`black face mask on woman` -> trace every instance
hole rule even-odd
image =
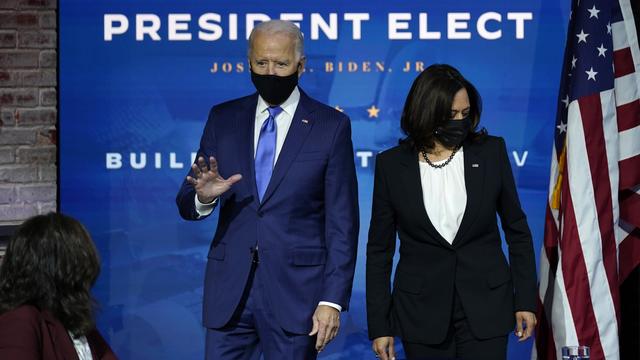
[[[287,76],[267,75],[261,75],[256,73],[251,70],[251,79],[259,94],[265,101],[271,105],[280,105],[289,97],[298,83],[298,70],[292,74]]]
[[[472,124],[470,116],[467,116],[460,120],[454,120],[452,119],[448,120],[442,125],[435,130],[434,135],[441,144],[448,148],[454,148],[460,146],[467,136]]]

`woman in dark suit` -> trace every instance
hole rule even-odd
[[[96,250],[87,231],[78,221],[60,214],[51,213],[33,217],[22,224],[10,241],[0,269],[0,359],[23,360],[98,360],[117,360],[109,346],[96,329],[93,317],[93,302],[89,291],[99,274],[100,264]]]
[[[488,135],[484,129],[478,131],[481,109],[481,99],[475,87],[450,65],[433,65],[422,72],[414,82],[407,98],[400,125],[407,136],[400,145],[379,154],[376,161],[372,213],[367,248],[366,280],[368,328],[374,352],[383,359],[395,358],[394,336],[400,336],[408,359],[506,359],[507,334],[514,329],[521,342],[530,337],[535,326],[536,290],[535,262],[530,231],[519,202],[504,139]],[[397,233],[400,240],[400,257],[391,291],[390,280]],[[496,213],[500,216],[509,252],[509,264],[503,254]]]

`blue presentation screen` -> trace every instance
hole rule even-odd
[[[480,91],[485,106],[481,123],[491,134],[505,137],[522,204],[533,232],[536,252],[540,249],[562,57],[570,2],[553,0],[370,1],[222,1],[59,0],[60,210],[79,219],[88,227],[100,252],[103,269],[93,291],[99,305],[97,324],[121,359],[201,359],[204,352],[204,330],[201,325],[201,304],[206,256],[217,222],[217,214],[200,222],[185,222],[179,217],[174,198],[195,154],[209,109],[215,104],[254,92],[247,63],[247,35],[256,23],[275,17],[298,23],[305,36],[307,67],[299,86],[311,96],[350,115],[359,189],[361,227],[351,310],[343,315],[340,334],[320,356],[324,359],[356,359],[373,357],[366,331],[364,271],[366,242],[371,206],[373,165],[376,152],[396,145],[402,134],[398,123],[409,86],[422,69],[433,63],[448,63],[458,68]],[[531,341],[519,344],[512,340],[508,348],[511,360],[529,357]]]

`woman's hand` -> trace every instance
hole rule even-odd
[[[373,350],[377,357],[383,360],[395,360],[394,338],[389,336],[379,337],[373,340],[372,346]]]
[[[519,342],[524,341],[533,335],[534,328],[536,327],[537,322],[535,314],[531,312],[525,311],[519,311],[515,313],[516,325],[515,335],[519,338]]]

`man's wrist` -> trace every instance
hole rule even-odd
[[[215,201],[216,197],[207,198],[203,198],[198,194],[196,194],[197,200],[203,205],[210,205]]]
[[[321,305],[329,306],[329,307],[333,308],[339,312],[343,311],[342,310],[342,307],[338,304],[326,301],[320,301],[318,305],[320,306]]]

